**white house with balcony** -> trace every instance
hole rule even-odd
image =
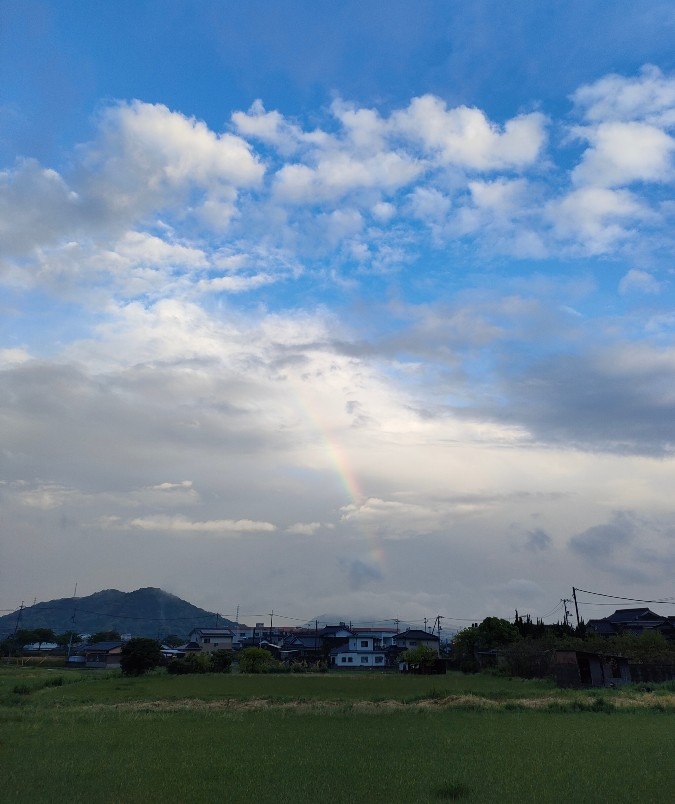
[[[384,650],[381,646],[379,639],[371,633],[364,633],[354,632],[345,643],[332,649],[329,655],[331,666],[340,669],[363,669],[384,668],[386,663]]]

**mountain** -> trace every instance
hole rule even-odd
[[[138,636],[161,638],[169,634],[186,637],[194,627],[228,627],[237,625],[229,620],[195,606],[161,589],[149,587],[127,593],[112,589],[101,591],[85,597],[61,599],[38,603],[21,610],[19,629],[50,628],[57,634],[70,630],[85,633],[113,630]],[[19,615],[18,611],[0,618],[0,639],[12,633],[15,629]]]

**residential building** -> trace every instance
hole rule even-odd
[[[198,628],[191,631],[188,642],[184,649],[209,653],[219,650],[231,650],[233,646],[233,632],[227,628]]]
[[[352,633],[346,642],[335,647],[329,653],[330,665],[340,669],[361,669],[384,668],[386,664],[386,654],[385,649],[381,647],[379,639],[367,632],[356,631]]]
[[[420,629],[408,629],[405,631],[394,635],[393,640],[393,645],[398,648],[404,650],[413,649],[423,645],[432,649],[439,654],[439,636]]]

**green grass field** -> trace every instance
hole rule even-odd
[[[5,669],[0,670],[0,801],[25,802],[434,802],[451,800],[481,802],[675,802],[675,693],[666,687],[651,694],[628,689],[593,692],[561,691],[547,683],[455,674],[432,678],[391,675],[179,676],[156,674],[129,680],[114,674]]]

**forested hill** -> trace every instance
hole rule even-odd
[[[158,588],[143,588],[127,593],[112,589],[101,591],[85,597],[61,599],[38,603],[23,608],[18,627],[24,629],[49,628],[56,634],[71,630],[81,633],[92,633],[113,630],[134,635],[161,638],[169,634],[186,637],[194,627],[233,626],[233,622],[202,609]],[[0,618],[0,638],[13,633],[17,625],[18,611]]]

